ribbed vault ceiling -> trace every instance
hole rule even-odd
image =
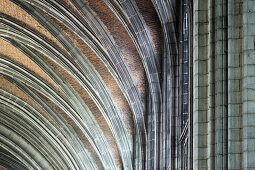
[[[69,0],[0,0],[0,164],[4,167],[11,169],[67,169],[105,169],[109,170],[125,168],[129,170],[134,168],[134,160],[142,162],[146,140],[146,114],[147,98],[149,91],[156,92],[160,91],[158,71],[160,67],[161,45],[161,28],[160,23],[152,3],[147,0]],[[159,95],[152,93],[153,101],[157,101]]]

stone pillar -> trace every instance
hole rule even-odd
[[[214,170],[216,165],[215,164],[215,90],[215,40],[215,2],[214,0],[210,0],[208,4],[208,22],[209,20],[208,27],[209,31],[208,40],[208,87],[208,136],[207,141],[208,139],[208,152],[207,156],[208,160],[207,162],[208,168]]]
[[[227,135],[228,121],[228,113],[227,102],[228,98],[227,89],[227,85],[228,80],[227,69],[227,0],[217,0],[215,6],[215,22],[216,28],[215,32],[216,43],[215,45],[216,49],[215,53],[216,61],[215,59],[216,70],[215,74],[216,74],[215,78],[216,88],[215,95],[216,103],[215,108],[216,110],[215,115],[216,145],[216,169],[227,169],[228,161],[227,162],[228,155],[227,157],[228,147],[227,148],[228,140]]]
[[[242,109],[243,113],[243,146],[242,150],[243,152],[243,164],[242,169],[246,170],[251,169],[255,169],[255,159],[254,161],[255,155],[255,0],[243,0],[243,24],[242,22],[243,28],[243,52],[242,50],[243,58],[243,78],[242,91],[243,95],[242,100],[243,105]]]
[[[207,169],[207,153],[208,143],[207,139],[208,135],[208,102],[207,98],[208,84],[208,33],[209,35],[208,28],[208,1],[200,0],[194,0],[194,9],[193,13],[194,15],[193,20],[194,24],[193,53],[193,62],[194,66],[193,73],[193,82],[194,86],[193,91],[193,169]]]
[[[228,169],[241,169],[242,161],[242,152],[241,154],[242,146],[241,138],[242,122],[242,113],[241,109],[242,105],[241,96],[241,87],[242,65],[242,36],[241,32],[242,28],[242,0],[231,1],[229,0],[227,6],[228,4],[228,33],[227,31],[228,39],[228,81],[228,123]]]

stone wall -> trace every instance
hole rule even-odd
[[[253,81],[255,73],[254,68],[255,66],[253,61],[255,54],[254,39],[255,27],[254,29],[255,8],[254,1],[245,0],[231,1],[220,0],[216,1],[204,1],[196,0],[194,3],[194,78],[193,82],[194,84],[194,110],[193,114],[194,118],[193,125],[194,129],[193,162],[193,169],[253,169],[255,165],[254,160],[254,115],[254,85]]]

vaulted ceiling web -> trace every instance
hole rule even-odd
[[[0,0],[0,164],[6,168],[35,169],[132,169],[136,166],[141,167],[138,163],[143,161],[147,137],[146,132],[147,97],[150,90],[153,102],[159,102],[161,88],[158,73],[160,71],[161,41],[160,37],[161,27],[152,3],[146,0],[89,0],[85,1],[77,0],[65,0],[61,1],[49,0]],[[158,105],[153,105],[153,110],[157,112]]]

